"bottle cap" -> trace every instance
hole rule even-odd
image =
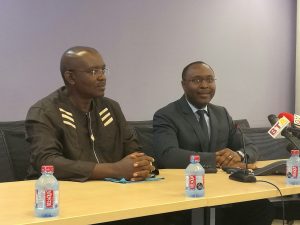
[[[295,149],[293,150],[291,150],[291,155],[295,155],[299,154],[299,150]]]
[[[54,166],[52,165],[43,165],[41,168],[41,172],[43,173],[44,172],[54,172]]]
[[[200,162],[200,156],[198,155],[191,155],[190,158],[190,162],[197,162],[195,163]]]

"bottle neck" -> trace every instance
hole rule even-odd
[[[42,172],[42,175],[53,175],[53,172]]]

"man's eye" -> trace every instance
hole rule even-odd
[[[100,74],[98,73],[102,70],[100,69],[94,69],[90,71],[92,72],[91,73],[94,75]]]

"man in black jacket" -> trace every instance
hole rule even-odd
[[[118,103],[111,99],[104,97],[107,68],[100,54],[94,48],[78,46],[66,50],[61,59],[60,69],[65,85],[39,101],[30,108],[25,123],[27,134],[27,140],[30,144],[31,156],[31,166],[29,170],[29,178],[35,178],[39,176],[41,166],[49,164],[55,166],[55,176],[59,179],[79,181],[85,181],[89,179],[118,178],[124,178],[135,181],[144,180],[154,168],[152,164],[153,158],[142,153],[133,132],[129,128]]]

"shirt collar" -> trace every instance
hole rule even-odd
[[[199,110],[205,110],[207,114],[207,116],[208,114],[209,116],[208,111],[207,105],[204,107],[200,109],[197,108],[188,101],[187,98],[185,98],[187,102],[191,109],[192,109],[193,113],[195,113]]]

